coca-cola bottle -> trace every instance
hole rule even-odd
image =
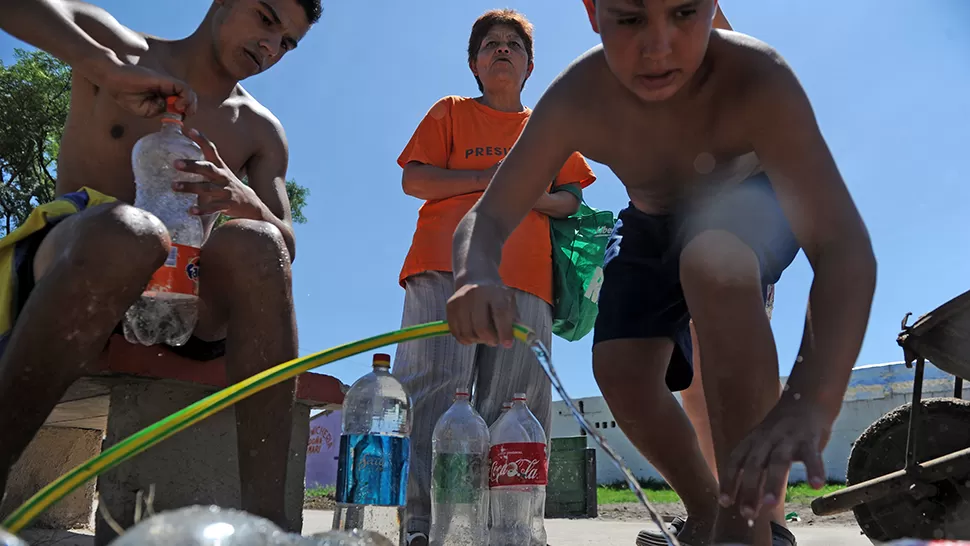
[[[525,394],[518,393],[513,396],[511,409],[496,421],[491,431],[490,464],[489,480],[491,516],[490,546],[546,546],[544,523],[545,488],[547,483],[548,463],[546,436],[540,423],[527,406]]]
[[[432,462],[431,503],[432,525],[429,538],[431,546],[486,546],[488,542],[487,515],[488,499],[488,472],[489,432],[484,420],[469,403],[469,393],[461,388],[456,392],[454,405],[441,416],[434,429],[432,444]]]

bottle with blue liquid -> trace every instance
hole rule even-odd
[[[336,496],[337,504],[332,527],[337,530],[363,529],[376,532],[398,544],[403,543],[404,535],[403,526],[410,449],[409,440],[412,423],[410,399],[402,384],[390,373],[390,355],[376,353],[373,360],[373,371],[357,380],[346,394],[343,405]]]

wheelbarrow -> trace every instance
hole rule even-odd
[[[970,539],[970,402],[962,399],[963,381],[970,377],[970,290],[921,317],[913,325],[907,326],[910,312],[904,317],[897,343],[902,347],[907,368],[916,368],[911,403],[902,405],[881,418],[867,428],[853,445],[847,468],[847,488],[818,498],[811,505],[813,512],[820,516],[852,510],[864,534],[874,542],[885,542],[904,538],[925,539]],[[927,360],[945,373],[955,376],[953,397],[922,399],[924,370]]]

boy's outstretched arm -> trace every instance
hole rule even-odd
[[[821,455],[841,406],[851,371],[858,357],[867,325],[876,281],[876,263],[866,229],[820,131],[808,99],[794,74],[780,58],[774,57],[758,79],[758,91],[754,91],[745,114],[754,148],[765,168],[794,233],[814,272],[802,343],[785,391],[777,405],[733,453],[730,471],[721,477],[722,505],[737,502],[757,513],[764,498],[764,493],[780,490],[793,461],[804,462],[810,483],[818,489],[826,480]]]
[[[451,333],[462,343],[484,343],[494,346],[500,344],[507,347],[513,343],[512,324],[516,317],[513,293],[502,284],[499,271],[503,245],[511,233],[534,206],[575,148],[570,138],[568,110],[561,92],[561,82],[555,82],[539,101],[519,138],[499,167],[483,195],[458,225],[453,240],[453,265],[456,292],[448,302],[447,313]]]

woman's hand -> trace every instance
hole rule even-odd
[[[578,211],[580,203],[576,197],[567,191],[558,191],[553,193],[543,193],[532,209],[553,218],[567,218]]]

